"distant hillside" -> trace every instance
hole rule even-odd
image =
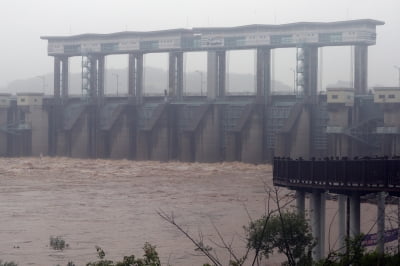
[[[54,84],[53,77],[53,73],[44,75],[45,87],[43,90],[43,79],[39,77],[34,77],[26,79],[16,80],[12,82],[6,87],[0,89],[0,92],[5,92],[14,94],[20,92],[44,92],[49,95],[53,94],[53,88]],[[167,88],[168,76],[167,71],[157,68],[147,67],[144,74],[145,78],[145,93],[161,93]],[[107,69],[105,77],[105,85],[106,94],[117,94],[117,74],[118,76],[118,94],[126,94],[128,82],[126,69]],[[247,74],[229,73],[229,81],[226,82],[230,92],[250,92],[254,91],[255,83],[254,75]],[[197,72],[187,72],[185,76],[185,90],[188,92],[200,92],[201,83],[200,78],[200,74]],[[70,73],[69,78],[70,90],[70,94],[81,94],[81,73]],[[274,85],[274,90],[281,91],[289,91],[291,88],[282,82],[276,81]],[[206,91],[206,77],[204,73],[203,82],[203,90]]]

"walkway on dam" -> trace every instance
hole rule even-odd
[[[326,190],[338,194],[349,194],[353,192],[357,192],[364,194],[382,192],[386,192],[393,196],[400,196],[400,157],[395,157],[391,158],[385,157],[367,157],[350,159],[346,157],[341,158],[331,158],[306,160],[300,159],[294,160],[290,158],[274,158],[274,164],[273,181],[275,186],[282,186],[297,189],[311,190],[316,189]]]

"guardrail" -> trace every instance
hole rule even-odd
[[[330,158],[306,160],[300,159],[283,158],[275,157],[273,165],[273,181],[274,185],[288,187],[292,189],[318,189],[331,191],[345,194],[355,190],[365,194],[376,192],[385,191],[394,196],[400,195],[400,157],[366,157],[349,159],[345,157],[341,158]]]

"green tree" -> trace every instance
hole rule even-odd
[[[143,249],[145,253],[143,258],[136,259],[134,255],[129,256],[125,256],[121,262],[115,262],[105,259],[105,254],[104,250],[99,247],[96,247],[97,252],[100,260],[96,262],[90,262],[85,265],[88,266],[159,266],[161,265],[159,257],[155,247],[148,243],[145,243]]]
[[[304,217],[293,212],[286,211],[272,215],[263,217],[250,223],[248,227],[244,227],[247,233],[248,242],[248,246],[256,251],[257,254],[259,250],[267,258],[275,251],[285,254],[288,260],[286,264],[293,265],[311,265],[312,260],[311,255],[311,251],[315,244],[307,222]]]

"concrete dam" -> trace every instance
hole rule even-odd
[[[364,19],[326,23],[306,22],[277,25],[252,25],[235,27],[178,29],[144,32],[124,32],[108,34],[86,34],[71,36],[46,36],[40,37],[48,42],[48,55],[54,57],[54,95],[48,96],[38,93],[20,93],[15,95],[0,94],[0,156],[35,156],[42,155],[87,158],[125,158],[139,160],[202,162],[238,161],[253,163],[271,161],[274,156],[307,158],[329,156],[394,155],[399,153],[400,127],[400,88],[388,87],[368,89],[368,46],[376,44],[376,26],[383,25],[381,21]],[[318,49],[327,46],[354,46],[354,88],[330,88],[325,92],[318,91]],[[256,92],[251,95],[232,95],[226,92],[227,50],[256,50]],[[279,94],[271,92],[271,50],[286,47],[296,48],[296,86],[293,93]],[[168,87],[162,96],[144,95],[143,56],[151,53],[169,53]],[[185,94],[183,62],[184,52],[202,51],[207,53],[206,92],[196,96]],[[128,76],[128,94],[123,96],[104,95],[105,57],[125,53],[129,59]],[[69,95],[69,61],[70,57],[82,57],[82,97]]]

